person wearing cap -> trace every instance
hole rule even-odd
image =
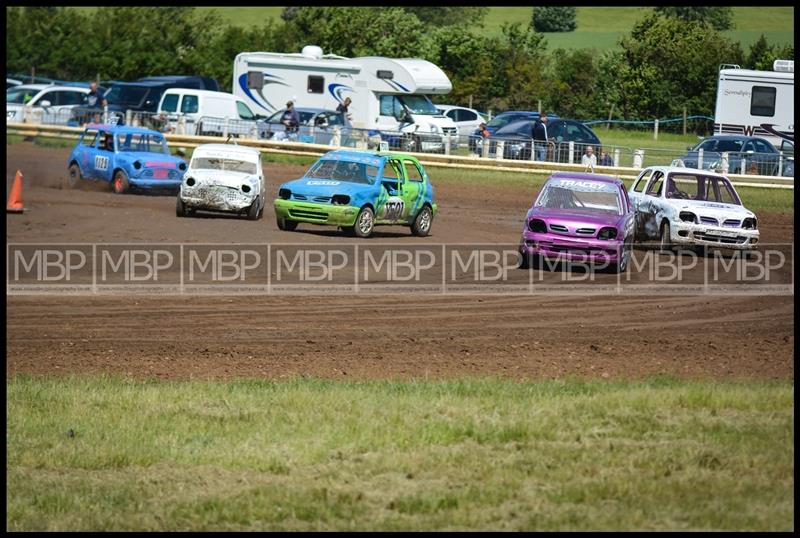
[[[286,133],[294,133],[298,131],[300,120],[299,115],[295,109],[292,101],[287,101],[286,108],[281,118],[281,122],[285,127]]]

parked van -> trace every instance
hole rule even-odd
[[[421,59],[374,57],[348,58],[331,54],[325,55],[319,46],[305,46],[301,53],[243,52],[235,57],[233,69],[233,93],[261,114],[269,115],[284,107],[287,101],[293,101],[296,107],[308,107],[334,110],[348,97],[352,99],[348,110],[353,128],[380,132],[382,138],[395,147],[405,150],[440,151],[444,146],[444,137],[450,137],[451,147],[457,144],[458,129],[451,118],[444,116],[431,102],[428,95],[449,93],[453,87],[446,74],[435,64]]]
[[[714,122],[714,134],[756,136],[765,138],[771,142],[780,150],[793,152],[794,130],[794,87],[793,60],[776,60],[773,65],[773,71],[760,71],[741,69],[736,65],[723,65],[719,72],[719,78]]]
[[[165,91],[160,100],[157,111],[166,114],[170,125],[173,129],[178,130],[181,117],[185,123],[184,133],[192,135],[222,136],[226,134],[233,134],[239,136],[250,136],[254,138],[258,136],[258,118],[243,99],[228,93],[213,91],[182,88],[170,88]]]

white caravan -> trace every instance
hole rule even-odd
[[[767,139],[780,149],[793,149],[794,133],[794,85],[793,60],[776,60],[773,65],[773,71],[761,71],[741,69],[737,66],[723,65],[719,72],[719,79],[714,124],[714,134],[736,134],[750,136],[759,136]]]
[[[457,127],[452,120],[441,114],[426,95],[447,94],[452,90],[452,85],[446,74],[436,65],[421,59],[395,59],[383,57],[369,57],[349,58],[331,54],[323,55],[320,46],[305,46],[301,53],[242,52],[235,57],[233,73],[233,94],[243,98],[256,114],[268,115],[284,108],[288,100],[294,101],[295,106],[334,109],[348,97],[352,100],[348,110],[352,128],[379,131],[390,143],[402,139],[401,150],[441,151],[444,137],[450,137],[452,148],[457,140]],[[393,139],[390,133],[405,135]]]

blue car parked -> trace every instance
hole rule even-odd
[[[538,111],[507,111],[499,114],[490,120],[485,126],[491,135],[500,129],[514,122],[525,120],[533,121],[539,118],[540,115]],[[469,141],[469,147],[471,151],[476,151],[476,142],[481,139],[480,130],[478,129],[471,134]],[[552,120],[560,117],[555,114],[547,114],[548,119]]]
[[[115,193],[122,194],[133,188],[177,191],[187,168],[186,162],[182,159],[171,155],[163,134],[148,129],[102,124],[90,124],[85,129],[78,143],[71,152],[68,161],[68,185],[73,188],[82,180],[106,181]]]

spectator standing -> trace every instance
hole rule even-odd
[[[352,101],[350,97],[346,97],[343,102],[338,105],[336,111],[343,115],[344,123],[348,125],[350,124],[352,117],[349,111],[349,107]]]
[[[548,119],[546,113],[542,112],[539,117],[535,121],[532,128],[532,136],[534,143],[536,153],[538,161],[545,161],[547,154],[547,143],[548,139],[547,132],[547,127]]]
[[[594,153],[593,146],[589,145],[586,147],[584,155],[582,157],[582,164],[587,170],[594,171],[594,169],[597,165],[597,157]]]
[[[286,133],[296,133],[299,128],[300,119],[298,113],[295,109],[292,101],[288,101],[286,105],[286,109],[281,117],[281,122],[285,127]]]
[[[599,162],[599,165],[604,166],[614,166],[614,162],[612,158],[607,152],[603,151],[602,150],[601,155]]]
[[[98,91],[96,82],[90,82],[90,91],[86,97],[87,106],[90,108],[99,108],[107,106],[107,101],[100,95]]]

